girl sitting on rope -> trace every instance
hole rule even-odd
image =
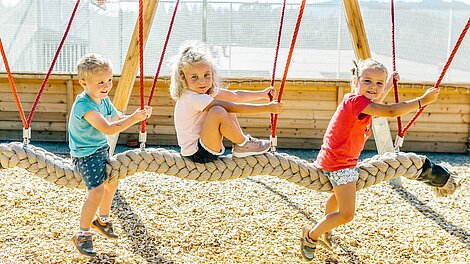
[[[225,137],[234,143],[232,150],[234,156],[241,157],[265,153],[270,149],[270,140],[260,140],[244,134],[234,113],[279,113],[283,107],[283,103],[275,102],[263,104],[244,103],[262,99],[269,100],[269,95],[275,92],[274,88],[270,87],[260,91],[245,91],[241,90],[233,91],[222,89],[222,84],[212,57],[206,45],[200,42],[189,42],[181,47],[179,53],[173,59],[170,93],[172,97],[176,102],[174,119],[178,143],[181,148],[181,154],[195,162],[204,163],[212,161],[221,156],[225,150],[221,140]]]
[[[394,71],[386,83],[387,70],[383,64],[372,59],[357,62],[352,70],[352,92],[345,95],[333,116],[326,131],[320,151],[315,162],[315,166],[323,170],[332,184],[334,193],[330,196],[326,203],[325,216],[313,227],[308,225],[303,227],[301,238],[301,254],[307,260],[313,260],[316,246],[318,242],[327,249],[331,249],[331,230],[352,220],[355,213],[356,187],[356,181],[359,175],[356,166],[360,154],[371,133],[372,116],[394,117],[403,115],[416,110],[437,100],[439,93],[439,88],[430,88],[421,97],[399,103],[385,105],[381,103],[393,85],[393,80],[399,80],[399,75]]]
[[[108,60],[98,54],[87,54],[78,62],[77,67],[79,82],[84,89],[82,93],[78,95],[72,107],[68,128],[70,153],[72,157],[73,163],[88,189],[88,196],[82,208],[79,231],[71,239],[74,245],[81,254],[88,256],[95,256],[92,239],[91,226],[99,231],[108,238],[117,239],[118,237],[114,232],[109,214],[113,197],[118,185],[118,181],[112,182],[107,181],[106,167],[109,147],[105,136],[120,132],[140,121],[144,120],[152,114],[152,108],[147,106],[143,109],[137,109],[132,115],[120,117],[108,96],[112,86],[112,66]],[[99,207],[99,214],[97,219],[93,221],[94,215]]]

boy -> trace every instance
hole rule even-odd
[[[79,231],[70,240],[81,254],[93,257],[96,253],[93,248],[92,235],[90,227],[95,228],[108,238],[117,239],[118,237],[114,232],[111,220],[109,216],[113,197],[119,182],[109,182],[106,173],[106,165],[109,147],[107,143],[106,135],[114,134],[122,131],[136,123],[150,117],[152,111],[152,107],[146,107],[142,110],[138,109],[130,116],[119,116],[108,95],[112,87],[112,66],[107,59],[97,54],[87,54],[78,62],[77,67],[79,82],[84,89],[82,93],[78,95],[72,107],[68,125],[70,153],[75,167],[81,176],[88,190],[88,196],[81,210]],[[97,219],[93,221],[94,215],[99,208]]]

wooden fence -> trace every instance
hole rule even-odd
[[[284,110],[279,116],[277,133],[279,148],[309,148],[318,149],[322,141],[322,137],[338,103],[350,89],[349,81],[290,80],[286,84],[283,96]],[[405,136],[405,140],[402,151],[414,151],[464,153],[468,152],[470,125],[470,84],[444,84],[437,102],[428,106]],[[67,118],[75,96],[83,91],[75,75],[51,75],[32,121],[32,141],[67,142]],[[148,121],[148,145],[177,145],[173,120],[174,103],[169,95],[168,89],[169,81],[167,77],[158,80],[156,93],[153,100],[154,114]],[[21,140],[23,127],[6,74],[0,74],[0,140],[17,141]],[[43,75],[29,74],[14,74],[15,83],[26,115],[30,109],[42,82]],[[239,115],[239,121],[245,132],[259,138],[268,138],[270,134],[269,114],[255,114],[253,115]],[[230,79],[225,81],[229,89],[241,89],[252,90],[263,89],[269,85],[269,80]],[[420,95],[433,84],[404,83],[399,86],[400,102]],[[139,125],[134,125],[120,135],[119,144],[138,139]],[[127,112],[132,113],[139,105],[139,91],[137,81],[129,102]],[[397,132],[396,118],[389,118],[393,138]],[[145,80],[146,94],[147,99],[152,82],[150,78]],[[366,149],[376,149],[373,138],[366,143]],[[410,120],[413,114],[409,114],[403,117],[404,125]],[[393,102],[393,91],[387,98],[386,102]],[[120,77],[115,77],[115,86]],[[114,97],[111,91],[110,98]]]

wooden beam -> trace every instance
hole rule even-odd
[[[349,30],[352,40],[356,57],[359,59],[366,59],[371,57],[370,51],[366,34],[359,4],[357,0],[343,0],[343,3],[346,14],[346,19]]]
[[[128,104],[132,91],[136,77],[137,70],[139,62],[139,22],[137,18],[132,37],[121,73],[121,76],[117,85],[113,100],[114,105],[118,111],[125,113],[127,109]],[[143,15],[143,46],[145,46],[154,18],[158,4],[158,0],[144,0]],[[110,155],[114,154],[115,147],[119,137],[119,133],[108,137],[108,143],[110,146]]]

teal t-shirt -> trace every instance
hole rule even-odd
[[[101,100],[101,104],[98,104],[91,99],[84,91],[76,97],[76,99],[72,107],[68,125],[69,141],[70,154],[74,157],[84,157],[93,154],[98,149],[106,145],[107,141],[106,135],[95,128],[83,117],[88,111],[98,111],[104,118],[109,119],[117,115],[117,112],[115,108],[108,97]]]

